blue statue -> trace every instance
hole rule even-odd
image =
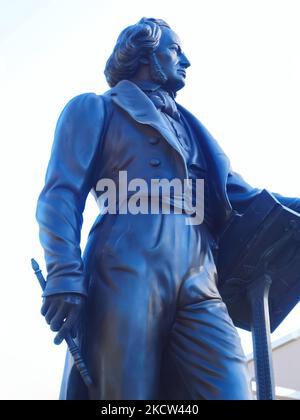
[[[86,387],[71,359],[67,357],[61,390],[61,399],[132,400],[176,399],[181,400],[252,399],[246,363],[239,337],[217,288],[216,261],[219,235],[233,212],[243,213],[261,191],[250,186],[232,170],[228,159],[216,141],[193,115],[175,101],[177,91],[183,88],[190,62],[182,50],[180,40],[167,23],[161,20],[144,18],[122,31],[106,66],[105,75],[111,89],[102,95],[90,93],[75,97],[65,107],[58,121],[44,187],[38,199],[37,218],[40,228],[40,240],[44,249],[48,275],[43,297],[42,313],[53,331],[58,331],[55,341],[58,345],[68,334],[75,337],[93,380],[93,386]],[[110,180],[120,189],[120,172],[126,173],[128,182],[141,178],[150,191],[153,180],[204,179],[204,223],[185,223],[190,211],[175,212],[180,206],[176,197],[157,196],[161,210],[168,202],[171,212],[123,212],[124,199],[118,198],[113,204],[114,211],[105,211],[98,186],[102,179]],[[100,207],[99,215],[91,230],[86,248],[82,257],[80,246],[82,215],[89,191],[93,194]],[[277,195],[282,203],[297,210],[300,200]],[[152,195],[140,191],[137,198],[147,204]],[[135,196],[132,190],[125,199],[126,204]]]

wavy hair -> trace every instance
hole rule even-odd
[[[155,73],[155,78],[162,82],[165,81],[165,77],[157,61],[154,53],[159,44],[162,32],[160,27],[166,27],[170,29],[170,27],[164,20],[151,18],[142,18],[139,22],[124,29],[119,36],[113,51],[106,64],[104,73],[107,81],[110,87],[115,86],[119,81],[132,78],[138,70],[141,58],[152,58],[150,62],[152,69],[152,73]]]

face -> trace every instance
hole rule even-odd
[[[155,52],[157,58],[166,77],[167,77],[167,81],[164,86],[168,90],[175,92],[179,90],[184,87],[185,83],[186,73],[186,69],[190,66],[190,62],[182,51],[180,39],[178,37],[172,30],[166,27],[161,27],[162,34],[159,46]]]

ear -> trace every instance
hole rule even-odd
[[[139,60],[140,63],[146,65],[150,64],[149,63],[149,58],[145,57],[141,57]]]

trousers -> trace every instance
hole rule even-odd
[[[87,393],[86,398],[100,400],[158,400],[162,399],[191,400],[243,400],[252,399],[246,361],[237,332],[217,289],[217,271],[211,247],[213,238],[205,224],[188,226],[185,214],[172,214],[105,215],[102,222],[90,235],[84,255],[85,270],[89,278],[89,293],[80,341],[81,349],[94,382],[94,388]],[[68,383],[67,398],[83,399],[74,368]]]

